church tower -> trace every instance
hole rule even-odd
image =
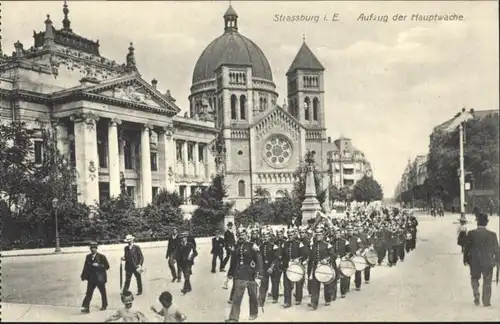
[[[286,74],[287,78],[287,86],[288,112],[302,123],[307,129],[325,129],[324,98],[324,84],[323,73],[325,69],[307,45],[304,38],[303,43]]]

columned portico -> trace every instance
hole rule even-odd
[[[199,150],[199,146],[198,142],[194,142],[193,149],[193,154],[194,170],[194,174],[195,176],[199,176],[200,173],[199,168],[199,153],[198,155]]]
[[[110,197],[116,197],[120,195],[120,175],[121,167],[119,151],[118,126],[122,122],[118,119],[112,119],[108,125],[108,159],[109,181]]]
[[[64,157],[66,161],[69,161],[69,149],[68,132],[67,125],[62,122],[58,120],[55,125],[56,133],[56,144],[60,154]]]
[[[71,120],[74,122],[75,144],[76,167],[77,173],[77,179],[78,201],[89,205],[93,205],[99,202],[99,190],[98,161],[97,144],[96,123],[99,118],[91,113],[86,112],[77,114],[71,116]]]
[[[162,187],[163,188],[172,193],[175,189],[174,173],[175,167],[175,150],[173,136],[172,138],[173,129],[169,127],[166,127],[159,130],[158,135],[159,168],[161,176],[160,182]]]
[[[187,141],[183,141],[182,144],[182,153],[183,169],[183,173],[184,175],[188,174],[188,145]]]
[[[151,170],[150,135],[150,129],[153,128],[149,125],[145,124],[142,129],[141,134],[141,158],[140,156],[141,164],[140,174],[141,184],[142,199],[141,203],[142,207],[146,207],[150,203],[152,202],[152,175]]]

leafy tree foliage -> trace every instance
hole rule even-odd
[[[366,176],[357,181],[353,188],[353,195],[355,200],[361,202],[369,202],[373,201],[382,200],[383,196],[383,192],[381,187],[379,183],[371,177]]]
[[[224,184],[224,178],[222,175],[218,175],[213,178],[210,186],[200,192],[195,199],[195,204],[199,206],[194,212],[191,219],[192,231],[192,235],[204,235],[209,236],[214,235],[217,229],[223,229],[224,218],[229,212],[232,207],[232,203],[226,203],[222,200],[227,196],[227,190]]]
[[[465,129],[464,159],[465,171],[474,176],[476,188],[481,189],[493,189],[498,198],[499,178],[499,124],[498,115],[492,114],[481,118],[475,118],[467,122]],[[426,197],[437,197],[449,204],[460,194],[459,179],[459,138],[458,129],[451,132],[436,130],[431,135],[427,168],[427,178]]]

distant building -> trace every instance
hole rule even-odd
[[[333,140],[334,149],[329,152],[330,161],[331,183],[337,187],[351,187],[365,175],[372,176],[372,169],[370,164],[363,152],[353,146],[351,139],[342,136],[334,141]],[[332,139],[328,138],[328,143],[330,143]]]

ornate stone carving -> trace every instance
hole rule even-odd
[[[91,112],[80,112],[74,114],[70,116],[71,121],[77,123],[81,122],[85,122],[88,130],[95,130],[95,125],[96,123],[99,119],[99,117]]]
[[[169,180],[171,181],[173,180],[173,176],[174,174],[173,170],[171,166],[169,166],[168,171]]]
[[[289,162],[291,158],[293,149],[292,144],[290,140],[284,136],[280,135],[273,135],[268,139],[264,145],[262,153],[264,159],[268,164],[270,166],[274,168],[284,168]]]
[[[52,54],[49,60],[52,71],[52,73],[56,78],[59,73],[59,69],[60,61],[58,57],[58,56]]]
[[[90,173],[89,177],[90,177],[91,180],[94,180],[96,177],[96,173],[97,169],[96,169],[94,161],[91,160],[89,163],[89,167],[88,169]]]
[[[109,123],[110,126],[117,126],[122,124],[122,121],[121,120],[117,118],[114,118],[110,120]]]

